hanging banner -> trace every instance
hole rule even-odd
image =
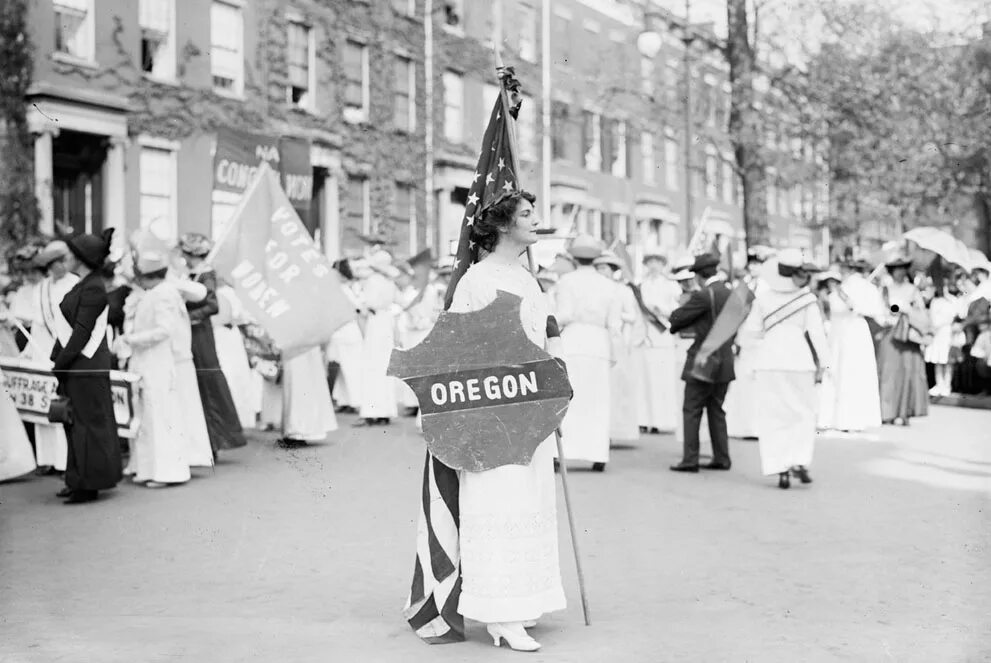
[[[206,259],[222,277],[231,283],[249,313],[266,331],[287,359],[328,341],[335,330],[355,317],[354,305],[343,291],[336,271],[314,242],[282,188],[274,171],[263,163],[236,210],[231,222]]]
[[[56,396],[57,380],[45,363],[12,357],[0,357],[0,371],[3,377],[2,386],[10,397],[24,422],[49,424],[47,416],[51,400]],[[118,371],[110,371],[111,389],[118,435],[125,438],[134,438],[140,426],[140,398],[138,386],[140,379],[136,374]]]
[[[214,158],[214,190],[242,194],[249,186],[262,163],[266,163],[274,170],[281,174],[282,185],[294,207],[302,211],[308,210],[312,196],[312,168],[310,162],[310,143],[303,139],[287,137],[276,138],[228,128],[220,128],[217,133],[217,143]]]

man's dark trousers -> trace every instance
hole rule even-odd
[[[688,378],[685,382],[683,412],[684,446],[682,463],[686,465],[698,465],[700,444],[699,435],[703,409],[707,412],[713,455],[713,462],[727,466],[731,464],[729,452],[728,432],[725,413],[723,406],[729,386],[728,382],[709,383]]]

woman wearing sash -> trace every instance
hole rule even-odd
[[[66,259],[67,269],[81,277],[80,281],[68,292],[55,312],[57,338],[52,355],[54,373],[58,379],[60,394],[68,397],[72,412],[71,422],[64,425],[69,447],[65,477],[66,489],[58,494],[68,498],[66,504],[90,502],[96,499],[99,491],[114,488],[122,476],[120,449],[113,406],[109,374],[113,360],[107,344],[107,296],[100,270],[109,253],[113,229],[108,229],[100,236],[84,233],[66,241],[71,254]]]
[[[807,287],[809,276],[800,251],[788,249],[764,265],[763,286],[759,287],[746,325],[750,333],[761,340],[754,359],[757,391],[757,429],[762,470],[765,476],[779,475],[779,488],[790,488],[790,475],[794,474],[804,483],[812,483],[807,469],[812,460],[817,429],[817,385],[828,362],[828,352],[823,319],[816,296]]]

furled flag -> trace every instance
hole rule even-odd
[[[424,470],[413,582],[404,615],[419,637],[432,644],[459,642],[465,639],[464,619],[458,612],[461,582],[459,539],[458,473],[427,452]],[[511,67],[500,67],[498,74],[506,93],[498,95],[483,138],[481,151],[471,184],[454,265],[445,299],[445,310],[450,307],[457,284],[470,265],[479,259],[478,248],[471,238],[471,228],[483,208],[501,194],[518,188],[517,176],[513,167],[514,159],[512,133],[514,129],[506,115],[516,118],[520,105],[519,84]],[[508,109],[503,102],[504,96],[513,103]]]

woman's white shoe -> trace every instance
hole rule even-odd
[[[514,651],[535,651],[540,648],[540,644],[526,633],[521,622],[516,622],[512,623],[496,623],[487,625],[487,631],[493,638],[494,646],[499,647],[504,639]]]

